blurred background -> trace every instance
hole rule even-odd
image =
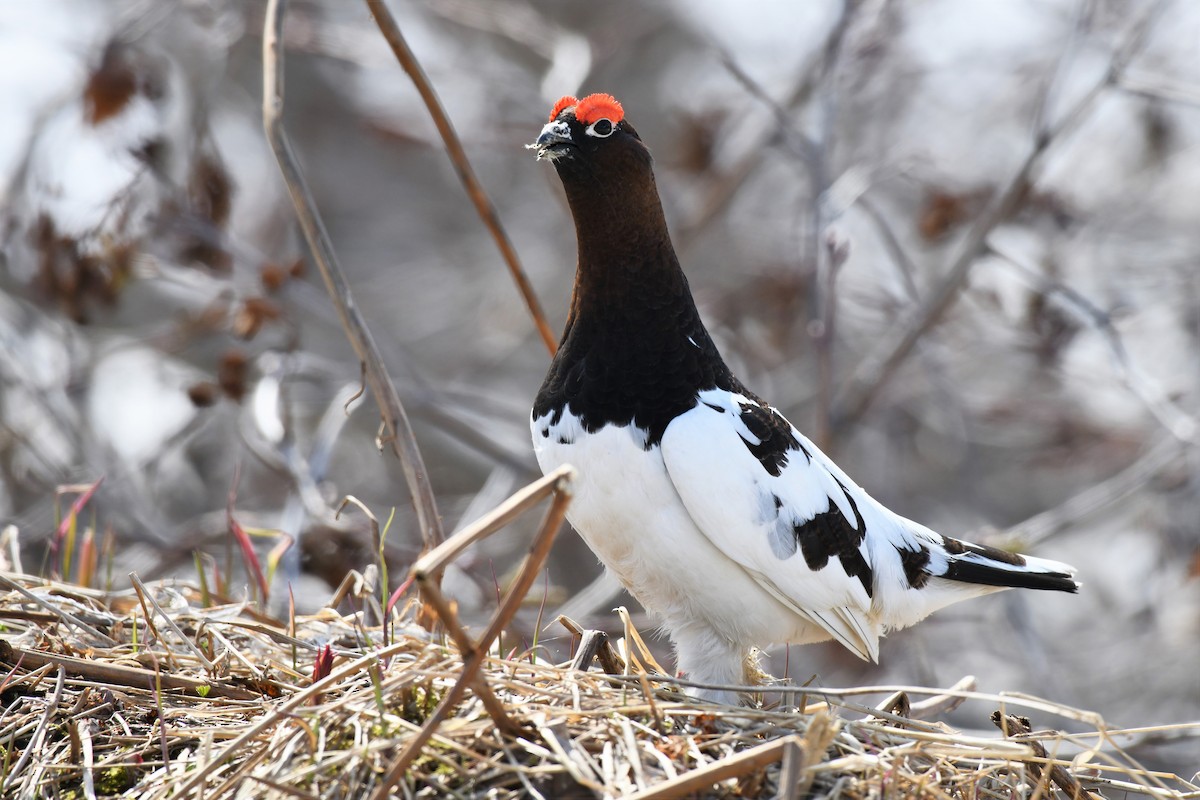
[[[390,4],[451,117],[557,332],[566,314],[576,254],[571,220],[552,169],[524,150],[560,94],[615,94],[654,155],[666,211],[702,314],[735,372],[815,439],[887,506],[946,533],[1019,549],[1077,565],[1085,587],[1079,596],[1006,593],[945,610],[914,629],[889,636],[879,666],[863,664],[834,644],[771,654],[774,674],[834,686],[883,682],[947,686],[969,673],[984,691],[1020,690],[1103,714],[1112,727],[1165,724],[1200,717],[1200,5],[1109,0],[407,0]],[[294,223],[294,213],[261,128],[262,2],[240,0],[41,0],[0,2],[0,525],[5,525],[4,568],[51,573],[62,560],[54,551],[59,518],[98,481],[80,517],[104,548],[107,579],[196,577],[195,552],[227,572],[232,560],[227,505],[243,527],[281,533],[298,544],[282,560],[299,608],[324,604],[349,569],[364,569],[373,559],[368,520],[356,510],[334,516],[344,496],[353,494],[382,521],[395,514],[386,543],[392,576],[402,575],[421,547],[399,462],[378,451],[371,399],[356,400],[360,371]],[[362,2],[292,0],[286,21],[287,126],[356,297],[409,410],[448,532],[482,514],[538,474],[528,441],[528,410],[549,359],[487,230],[480,222],[408,77],[401,71]],[[529,631],[563,609],[583,624],[617,631],[616,605],[640,608],[608,581],[577,537],[564,533],[520,623]],[[447,585],[469,618],[483,619],[522,554],[535,520],[527,520],[468,552],[447,577]],[[1122,743],[1147,765],[1190,775],[1200,767],[1197,741],[1150,733]],[[538,642],[562,659],[570,643],[554,625]],[[975,710],[951,720],[987,728],[986,713]],[[274,532],[259,539],[264,551],[286,539]]]

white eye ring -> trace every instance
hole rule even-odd
[[[616,127],[608,118],[601,118],[590,125],[585,129],[585,133],[590,136],[598,138],[606,138],[612,135],[616,131]]]

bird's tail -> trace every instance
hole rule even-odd
[[[983,545],[979,545],[942,536],[947,561],[945,571],[938,576],[951,581],[997,587],[1077,592],[1080,585],[1074,578],[1075,569],[1060,562],[1012,553]]]

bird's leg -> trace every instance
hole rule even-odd
[[[677,668],[681,677],[697,683],[715,685],[739,685],[743,683],[746,648],[725,639],[706,626],[684,625],[673,629],[672,637],[675,647]],[[698,699],[729,705],[738,705],[742,702],[739,693],[731,690],[686,687],[686,693]]]

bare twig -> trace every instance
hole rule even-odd
[[[329,237],[297,161],[283,123],[284,85],[284,63],[281,42],[286,0],[268,0],[263,32],[264,128],[296,210],[298,220],[346,334],[365,369],[365,376],[381,412],[391,447],[401,461],[426,550],[432,550],[445,539],[425,465],[397,390],[387,373],[381,353],[355,302],[336,257]]]
[[[96,800],[96,796],[93,771],[94,765],[94,755],[90,721],[83,720],[74,722],[73,728],[80,741],[80,765],[82,773],[82,788],[86,800]]]
[[[781,760],[779,783],[780,788],[775,800],[795,800],[800,797],[801,783],[806,773],[805,766],[805,754],[803,746],[797,740],[790,740],[785,747]]]
[[[411,570],[412,577],[420,585],[463,655],[463,668],[453,687],[444,696],[430,717],[391,764],[372,796],[373,800],[385,800],[442,723],[462,699],[468,686],[472,686],[499,729],[511,733],[521,732],[484,679],[476,677],[492,643],[509,623],[542,567],[565,516],[571,497],[575,470],[567,464],[517,493],[490,513],[453,536],[440,547],[420,558]],[[510,587],[487,629],[477,642],[472,641],[459,622],[453,608],[435,583],[429,582],[429,575],[438,574],[468,546],[498,530],[548,496],[552,496],[551,505],[514,582]]]
[[[907,693],[899,690],[892,693],[881,702],[876,705],[876,709],[882,715],[870,714],[867,719],[880,718],[887,718],[891,716],[902,717],[909,717],[912,704]]]
[[[116,644],[115,640],[80,619],[64,609],[55,607],[2,574],[0,574],[0,586],[4,586],[20,594],[30,601],[47,610],[66,623],[86,632],[108,646],[112,646]]]
[[[947,694],[939,694],[911,704],[908,715],[915,719],[921,720],[944,714],[955,709],[965,701],[966,697],[961,693],[975,690],[977,685],[975,676],[969,675],[964,677],[950,687]]]
[[[1124,67],[1140,47],[1162,4],[1158,3],[1130,26],[1124,42],[1112,57],[1104,76],[1055,123],[1036,130],[1033,146],[1003,190],[997,193],[987,208],[976,220],[936,289],[928,296],[916,314],[905,323],[899,335],[883,337],[884,352],[870,355],[863,362],[836,399],[833,423],[835,430],[844,429],[858,421],[898,369],[907,359],[922,336],[937,323],[957,299],[971,269],[987,245],[987,238],[995,228],[1019,209],[1033,182],[1033,176],[1051,145],[1081,124],[1107,89],[1117,81]]]
[[[163,619],[170,629],[203,665],[206,671],[213,672],[214,665],[183,631],[173,619],[165,612],[145,586],[136,572],[130,572],[128,576],[140,601],[146,616],[147,624],[153,625],[152,620],[156,614]],[[147,602],[150,607],[146,606]]]
[[[494,239],[548,351],[552,357],[557,350],[557,339],[553,333],[514,248],[500,221],[498,212],[475,174],[454,128],[427,76],[404,38],[398,25],[383,0],[365,0],[381,32],[404,70],[408,75],[421,96],[444,143],[448,154],[477,212]]]
[[[295,694],[236,737],[220,752],[215,754],[207,761],[197,765],[179,789],[178,796],[187,796],[212,773],[237,754],[248,744],[282,721],[293,717],[296,710],[347,678],[363,671],[394,653],[403,649],[403,645],[389,645],[377,651],[369,652]]]
[[[20,757],[0,782],[0,793],[4,792],[19,777],[32,756],[40,754],[42,750],[42,741],[51,720],[59,710],[58,706],[63,694],[65,682],[65,670],[61,665],[58,669],[54,693],[48,700],[45,710],[27,746],[23,748]],[[7,646],[7,642],[0,641],[0,647]]]
[[[1039,741],[1027,738],[1032,731],[1029,719],[997,711],[991,715],[991,720],[1006,736],[1029,745],[1037,759],[1048,759],[1048,754],[1045,748]],[[1049,778],[1073,800],[1101,800],[1096,795],[1084,789],[1075,777],[1056,763],[1049,766]],[[1026,762],[1026,766],[1034,776],[1035,781],[1040,781],[1043,773],[1043,765],[1035,761],[1031,760]]]
[[[625,665],[604,631],[583,628],[566,616],[560,615],[556,620],[579,639],[578,647],[570,665],[573,670],[587,671],[593,661],[598,659],[604,672],[611,675],[625,675]]]
[[[761,745],[662,782],[647,790],[628,795],[628,800],[671,800],[684,797],[710,787],[714,784],[731,778],[740,777],[759,770],[773,763],[779,762],[793,745],[801,746],[803,740],[797,736],[787,736]]]
[[[4,641],[0,641],[0,663],[16,664],[20,662],[23,667],[34,669],[49,664],[69,671],[71,675],[121,686],[133,687],[153,691],[158,687],[162,689],[185,690],[191,695],[240,700],[256,700],[262,696],[258,693],[220,683],[177,675],[163,674],[158,681],[155,671],[15,647]]]

